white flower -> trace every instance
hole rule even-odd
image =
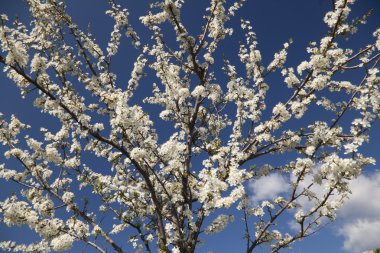
[[[315,147],[313,146],[308,146],[305,151],[306,154],[310,156],[314,153],[315,149]]]
[[[55,238],[51,241],[51,245],[54,251],[65,251],[71,249],[72,245],[74,241],[74,237],[68,234],[64,234]]]
[[[204,56],[204,59],[210,64],[214,64],[214,59],[211,55],[210,53],[206,53]]]
[[[272,71],[276,69],[281,68],[284,64],[286,60],[287,54],[286,47],[279,52],[274,54],[274,60],[267,66],[268,71]],[[286,43],[285,42],[284,46],[286,46],[286,44],[289,45]]]
[[[286,108],[284,104],[280,103],[278,103],[273,109],[273,114],[279,116],[281,121],[284,122],[290,119],[291,115],[290,114]]]
[[[49,145],[46,146],[45,152],[46,160],[54,163],[59,164],[63,161],[62,160],[58,151],[54,146],[49,144]]]
[[[89,236],[89,226],[78,219],[73,217],[66,222],[67,225],[70,230],[71,234],[75,235],[76,237],[81,238],[88,236]]]
[[[10,49],[10,50],[6,58],[6,63],[11,65],[16,64],[16,63],[22,67],[26,67],[27,64],[29,59],[29,55],[24,45],[19,41],[17,41],[12,44],[9,45]]]
[[[298,65],[297,69],[297,73],[300,75],[302,75],[303,71],[307,69],[309,66],[308,62],[307,61],[303,61],[302,63]]]
[[[147,153],[144,149],[140,148],[134,148],[130,153],[131,158],[137,160],[143,160],[147,158]]]
[[[30,68],[31,66],[31,72],[33,72],[42,71],[46,69],[46,65],[47,59],[45,57],[41,57],[40,54],[35,54],[31,62]]]
[[[205,89],[204,86],[199,85],[198,86],[197,85],[191,93],[191,94],[193,97],[197,97],[202,95],[204,96],[205,94],[204,93]]]
[[[228,223],[228,222],[232,222],[234,219],[235,218],[231,215],[222,215],[224,214],[220,215],[205,229],[205,233],[210,234],[216,233],[221,231],[225,229]]]
[[[74,198],[74,193],[70,192],[65,192],[62,197],[63,202],[66,204],[67,204],[71,203]]]
[[[147,241],[153,241],[154,237],[152,234],[149,234],[146,238]]]
[[[304,213],[302,209],[299,209],[295,214],[294,216],[297,222],[301,223],[302,222],[304,217]]]
[[[259,217],[263,217],[265,213],[262,207],[258,206],[254,208],[253,209],[253,215]]]
[[[280,231],[276,230],[272,230],[272,234],[275,239],[277,240],[281,240],[282,239],[282,235]]]

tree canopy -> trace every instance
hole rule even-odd
[[[139,30],[130,19],[132,7],[110,0],[105,14],[112,18],[114,25],[105,45],[99,44],[88,26],[87,30],[76,23],[67,10],[67,2],[60,0],[26,0],[30,16],[29,24],[19,19],[11,20],[4,14],[0,16],[0,59],[4,72],[26,98],[55,124],[37,129],[22,120],[22,116],[0,114],[0,140],[4,154],[0,164],[0,179],[20,185],[17,191],[0,200],[0,215],[5,225],[27,227],[38,235],[38,241],[31,243],[5,241],[0,243],[0,249],[8,251],[41,252],[70,250],[78,242],[98,252],[195,252],[206,234],[211,235],[222,231],[236,219],[242,220],[240,244],[244,244],[247,253],[262,247],[269,252],[277,252],[314,233],[335,219],[336,212],[350,195],[350,182],[361,174],[364,167],[376,162],[360,149],[369,140],[371,127],[380,115],[380,27],[359,47],[351,48],[345,40],[365,24],[370,12],[358,17],[350,17],[355,0],[335,0],[324,17],[325,35],[307,46],[305,59],[294,65],[287,63],[293,41],[289,38],[267,63],[260,49],[254,27],[250,20],[239,16],[239,11],[245,7],[245,1],[210,0],[204,12],[201,27],[194,28],[183,20],[183,15],[191,9],[185,0],[168,0],[152,3],[148,11],[139,18]],[[122,80],[114,65],[122,65],[130,78]],[[269,187],[271,193],[260,197],[250,197],[249,188],[255,194]],[[262,185],[259,180],[272,176],[272,185]],[[134,52],[134,59],[124,54],[123,46]],[[271,159],[279,156],[284,157],[281,164],[273,163]],[[279,75],[282,83],[273,83],[272,75]],[[234,50],[223,43],[229,39],[235,46]],[[277,85],[287,89],[279,95]]]

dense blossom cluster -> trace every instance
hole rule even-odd
[[[5,251],[44,252],[69,250],[79,241],[101,252],[111,249],[119,253],[130,247],[139,252],[194,252],[203,232],[211,234],[224,230],[234,218],[229,212],[233,207],[244,219],[248,253],[263,244],[270,245],[271,252],[276,252],[313,233],[319,225],[335,218],[336,211],[349,196],[348,183],[360,174],[364,165],[373,164],[375,160],[360,153],[360,147],[369,140],[368,132],[374,121],[380,117],[380,28],[374,32],[369,44],[357,51],[339,46],[339,40],[357,31],[356,23],[350,23],[349,16],[354,0],[335,0],[333,9],[326,14],[327,35],[319,41],[310,43],[307,49],[308,59],[290,68],[286,62],[291,41],[275,54],[268,66],[264,64],[253,28],[248,20],[241,20],[241,29],[228,28],[229,23],[243,6],[245,1],[211,0],[206,12],[201,34],[192,37],[181,19],[185,0],[165,0],[152,4],[149,12],[139,20],[152,33],[149,41],[142,40],[128,21],[129,11],[111,0],[107,13],[115,22],[105,51],[88,32],[83,32],[67,13],[64,0],[27,0],[32,20],[28,27],[17,20],[11,23],[6,15],[0,15],[0,61],[6,74],[19,88],[22,96],[27,96],[35,89],[39,91],[34,100],[34,106],[59,121],[61,126],[56,132],[41,127],[39,138],[27,134],[31,127],[14,116],[0,115],[0,142],[5,150],[4,157],[18,162],[18,167],[0,164],[0,178],[19,184],[22,190],[0,202],[1,220],[8,226],[26,226],[40,236],[40,241],[29,245],[11,241],[0,242],[0,249]],[[276,173],[289,179],[289,191],[265,200],[249,200],[247,184]],[[120,83],[111,67],[112,59],[118,52],[124,32],[138,52],[129,81]],[[244,33],[246,40],[238,49],[239,66],[226,59],[221,71],[216,62],[220,42],[236,32]],[[280,71],[284,83],[291,91],[291,97],[267,109],[267,99],[270,88],[267,76]],[[310,106],[317,106],[334,116],[325,121],[319,120],[289,130],[288,121],[304,118]],[[254,168],[253,159],[283,153],[294,153],[298,158],[281,166]],[[144,76],[154,72],[152,92],[138,104],[134,97]],[[287,213],[292,214],[297,231],[276,225],[278,218]],[[171,24],[179,47],[171,48],[162,25]],[[345,72],[360,69],[364,74],[360,82],[345,80]],[[158,124],[173,125],[166,140],[162,138],[156,128]],[[142,103],[151,104],[161,109],[158,117],[149,114]],[[341,120],[349,112],[353,118],[349,126],[342,127]],[[128,239],[118,243],[113,234],[125,233]],[[216,77],[224,71],[227,82]],[[100,159],[99,165],[90,160]],[[83,191],[92,198],[84,198]]]

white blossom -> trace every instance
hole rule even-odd
[[[55,238],[51,241],[51,245],[54,251],[65,251],[70,249],[71,248],[74,241],[74,239],[71,235],[67,234],[64,234]]]

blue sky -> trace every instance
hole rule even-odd
[[[259,42],[258,46],[262,53],[265,63],[269,63],[273,57],[273,53],[282,48],[282,44],[292,38],[294,42],[289,51],[288,66],[297,66],[307,55],[305,48],[310,41],[317,41],[326,33],[327,29],[322,20],[325,12],[331,9],[331,0],[248,0],[245,6],[237,15],[251,21]],[[366,171],[353,186],[354,192],[353,200],[344,207],[337,222],[322,230],[312,237],[294,245],[294,252],[318,253],[316,252],[337,253],[344,252],[344,243],[351,245],[360,245],[349,236],[354,235],[362,241],[368,239],[367,245],[373,245],[369,233],[380,233],[380,229],[376,230],[369,229],[363,221],[380,222],[380,207],[375,200],[380,198],[380,175],[374,165]],[[0,72],[0,112],[8,116],[14,113],[24,122],[29,124],[38,129],[42,126],[53,128],[58,128],[57,123],[48,116],[39,113],[37,109],[32,107],[32,98],[22,99],[16,87]],[[80,1],[68,1],[68,11],[76,22],[84,29],[90,27],[92,33],[104,49],[113,25],[111,18],[104,14],[107,5],[105,0],[82,0]],[[244,252],[244,241],[242,240],[243,228],[238,216],[236,221],[224,232],[211,237],[205,236],[206,242],[198,251],[204,253],[208,251],[219,252]],[[374,8],[374,15],[368,19],[368,25],[359,27],[359,32],[348,40],[340,42],[355,48],[368,44],[372,33],[380,23],[380,0],[362,0],[354,5],[353,16],[362,15],[369,9]],[[133,49],[128,41],[123,38],[121,49],[118,56],[114,59],[113,70],[118,76],[118,81],[128,80],[132,66],[138,52]],[[202,23],[201,18],[209,1],[203,0],[188,0],[182,15],[185,23],[189,29],[190,33],[197,34]],[[146,39],[150,35],[138,21],[138,17],[144,13],[151,1],[143,0],[124,1],[130,13],[130,21],[136,30]],[[21,20],[29,20],[25,5],[22,0],[0,0],[0,13],[7,13],[10,19],[19,16]],[[290,92],[283,83],[278,74],[267,79],[271,86],[268,101],[269,105],[288,99],[286,95]],[[241,34],[237,34],[223,41],[217,54],[220,60],[223,53],[233,63],[238,60],[237,54],[238,42],[244,39]],[[0,240],[23,240],[31,241],[37,238],[25,230],[15,229],[8,230],[4,225],[0,225]],[[380,160],[380,154],[378,146],[380,142],[380,128],[378,122],[372,131],[371,142],[364,147],[363,152]],[[6,184],[0,186],[0,200],[4,199],[8,192],[18,190],[13,186]],[[313,121],[318,118],[325,117],[317,110],[313,115],[308,117],[305,121]],[[158,125],[156,129],[166,137],[170,134],[163,125]],[[283,157],[274,157],[270,163],[281,163],[285,161]],[[239,17],[230,22],[230,26],[235,28],[239,27]],[[151,83],[148,78],[143,78],[141,82],[148,87]],[[268,160],[260,160],[259,164],[269,163]],[[367,200],[368,207],[363,206],[363,199]],[[265,247],[255,252],[266,252]],[[73,251],[80,251],[82,247],[76,247]],[[164,30],[168,35],[169,40],[171,32]],[[0,155],[0,163],[5,159]],[[146,91],[142,91],[140,95],[144,96]],[[156,109],[147,107],[148,111]],[[357,247],[361,249],[366,245]],[[91,252],[87,249],[83,252]]]

